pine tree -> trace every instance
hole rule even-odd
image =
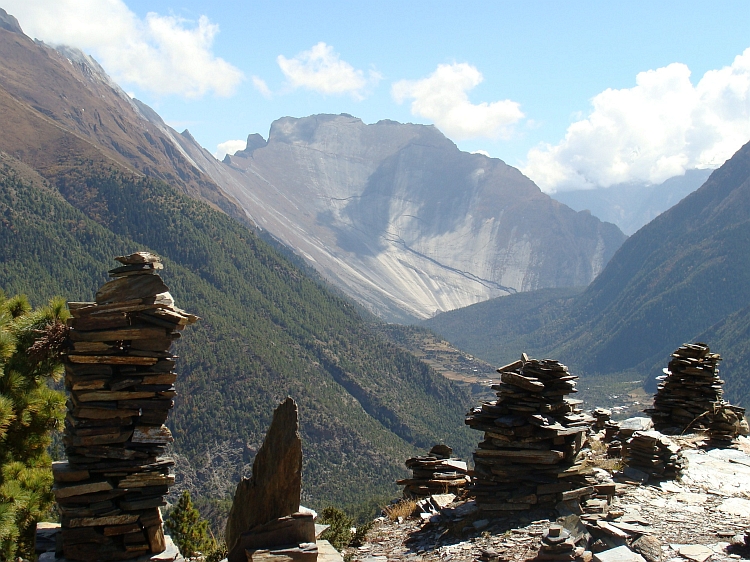
[[[184,557],[195,556],[197,552],[205,553],[216,548],[215,540],[208,535],[208,521],[201,518],[199,512],[193,505],[189,491],[184,490],[175,507],[171,510],[164,526]]]
[[[64,322],[68,314],[63,299],[55,299],[46,307],[32,311],[26,297],[22,295],[8,299],[0,292],[0,560],[10,560],[18,556],[33,557],[34,534],[37,522],[53,505],[51,460],[46,450],[51,441],[50,432],[61,427],[64,416],[65,395],[50,388],[48,381],[58,379],[63,371],[59,356],[67,333]]]
[[[330,506],[322,510],[318,521],[323,524],[328,524],[329,528],[321,536],[321,538],[329,541],[336,550],[341,551],[351,543],[353,535],[352,530],[354,522],[343,510]]]

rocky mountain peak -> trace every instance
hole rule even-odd
[[[11,32],[23,34],[23,32],[17,19],[13,16],[7,13],[4,9],[0,8],[0,28],[4,29]]]
[[[268,142],[259,133],[254,133],[248,135],[245,149],[235,153],[236,156],[243,158],[250,157],[256,149],[265,147]],[[231,163],[231,156],[227,155],[225,159],[225,163]]]
[[[259,135],[248,138],[248,148],[225,159],[233,175],[218,182],[237,199],[254,222],[308,258],[320,272],[374,312],[395,321],[409,316],[426,317],[440,311],[461,307],[499,295],[545,287],[586,285],[595,277],[625,237],[616,227],[602,223],[588,213],[577,213],[544,195],[533,182],[500,160],[463,152],[435,127],[384,120],[371,125],[347,114],[281,118],[272,124],[267,144]]]

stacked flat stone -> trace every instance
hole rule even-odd
[[[668,433],[680,433],[686,429],[697,430],[707,429],[710,423],[709,415],[716,403],[721,401],[723,392],[722,387],[724,381],[719,378],[718,364],[721,359],[719,354],[711,353],[708,345],[700,343],[682,345],[672,355],[664,376],[658,377],[660,381],[652,408],[645,410],[653,418],[655,429]]]
[[[607,423],[610,422],[612,413],[611,410],[603,408],[597,408],[592,410],[591,414],[594,420],[593,429],[599,431],[606,428]]]
[[[557,524],[552,524],[545,532],[542,537],[539,551],[534,560],[554,562],[573,561],[583,561],[586,553],[585,548],[577,545],[575,539],[568,530],[561,525]],[[587,558],[590,559],[590,552]]]
[[[197,317],[176,308],[167,287],[156,272],[163,267],[158,257],[145,251],[116,259],[123,265],[108,272],[113,279],[100,288],[93,302],[70,302],[70,348],[65,359],[65,384],[69,394],[64,440],[68,461],[53,463],[54,492],[62,518],[62,549],[66,559],[87,561],[102,560],[121,560],[162,552],[166,547],[159,507],[167,504],[164,499],[175,478],[170,472],[174,460],[162,456],[173,437],[164,423],[174,403],[176,375],[173,371],[176,359],[168,349],[184,327],[196,321]]]
[[[467,463],[457,458],[452,458],[452,449],[445,445],[435,445],[429,452],[427,456],[420,456],[408,459],[405,463],[407,467],[412,470],[412,478],[399,480],[396,484],[404,486],[404,497],[425,497],[435,494],[452,493],[457,495],[463,490],[467,483]]]
[[[710,416],[708,432],[710,441],[715,445],[722,446],[729,444],[739,435],[747,435],[748,431],[748,427],[745,418],[745,409],[741,407],[732,405],[725,401],[716,402]]]
[[[590,421],[581,411],[581,401],[567,398],[568,394],[575,392],[575,377],[569,373],[567,367],[556,361],[529,359],[524,353],[522,359],[499,369],[501,383],[492,387],[497,392],[498,400],[484,403],[467,414],[466,424],[475,429],[484,432],[484,438],[473,455],[475,466],[469,488],[480,508],[487,511],[504,511],[527,510],[533,507],[554,508],[560,501],[580,498],[594,491],[586,477],[580,453]]]
[[[655,430],[637,431],[627,440],[623,453],[624,461],[627,466],[641,471],[657,479],[676,479],[685,467],[685,460],[681,452],[681,447],[668,437]]]
[[[604,429],[605,432],[604,437],[604,441],[608,443],[618,438],[620,429],[620,424],[612,420],[605,422]]]

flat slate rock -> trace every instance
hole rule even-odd
[[[704,562],[714,554],[713,550],[703,545],[684,545],[679,548],[679,554],[684,557],[694,562]]]
[[[647,417],[633,417],[620,422],[620,431],[631,432],[640,431],[642,432],[647,431],[653,427],[653,423],[651,419]]]
[[[631,550],[625,545],[594,554],[593,557],[594,562],[646,562],[646,560],[639,554]]]
[[[95,300],[96,304],[103,304],[149,298],[169,291],[169,289],[164,283],[160,276],[156,275],[144,275],[137,276],[117,278],[102,285],[96,293]]]
[[[161,259],[158,255],[145,251],[141,251],[129,255],[116,257],[113,259],[125,265],[146,264],[151,264],[160,263]]]

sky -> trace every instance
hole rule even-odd
[[[267,139],[270,123],[281,117],[344,112],[372,124],[382,119],[434,125],[463,150],[484,153],[521,169],[547,193],[639,182],[658,184],[691,168],[716,168],[750,139],[750,1],[580,2],[541,1],[444,2],[437,0],[322,1],[278,0],[271,1],[125,0],[0,0],[0,6],[18,19],[25,33],[48,43],[74,45],[94,57],[125,91],[154,108],[177,131],[188,129],[201,144],[219,158],[244,147],[248,134],[259,133]]]

